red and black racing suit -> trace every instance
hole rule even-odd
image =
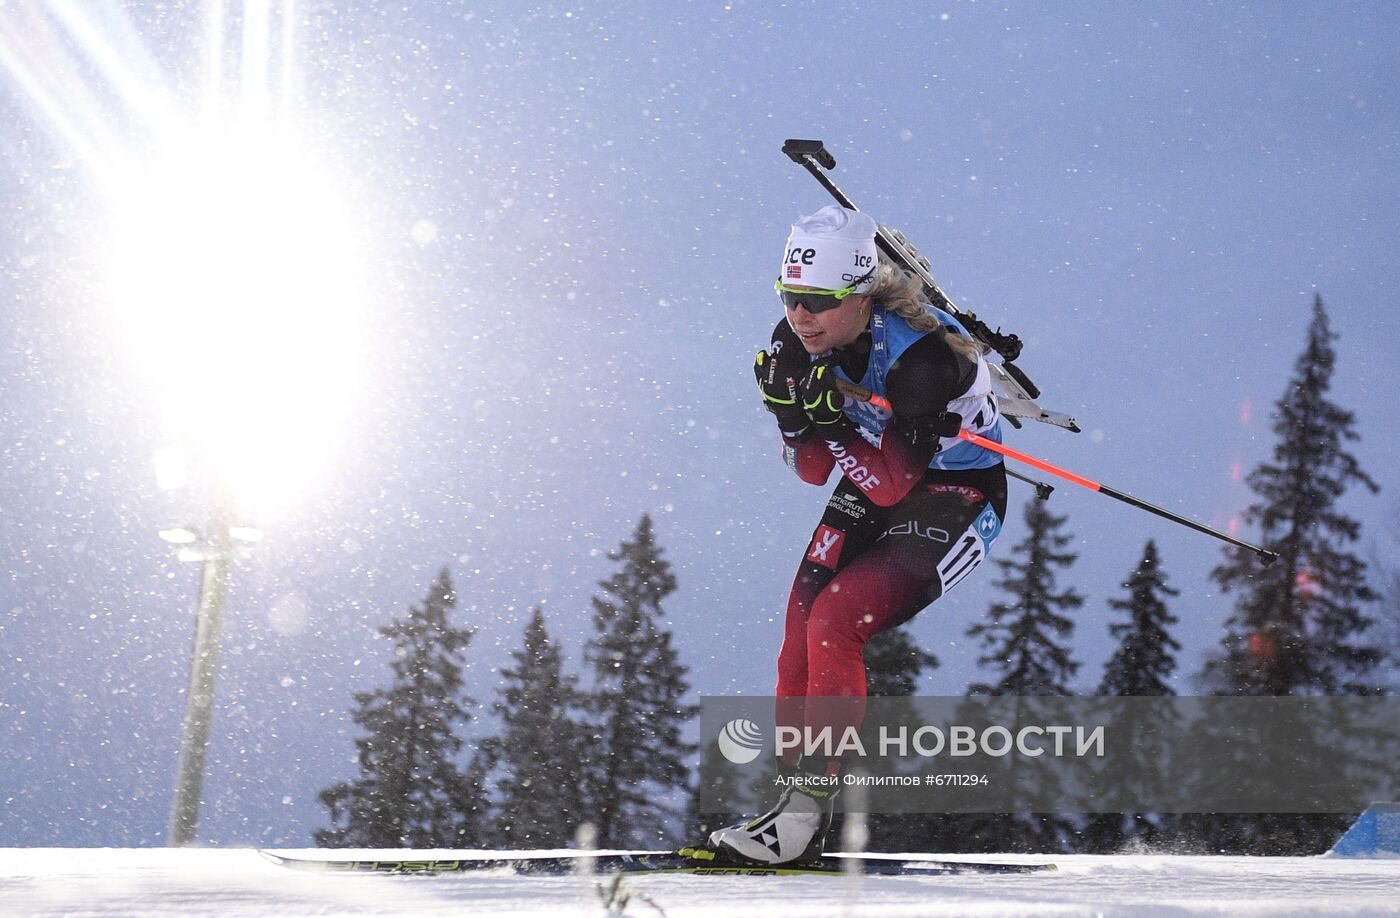
[[[833,450],[843,455],[843,472],[799,567],[787,604],[784,635],[777,666],[777,726],[819,730],[830,726],[836,739],[863,719],[867,683],[863,652],[866,643],[879,632],[901,625],[939,597],[944,590],[939,570],[959,544],[959,538],[990,505],[1001,520],[1006,516],[1006,479],[1004,465],[962,470],[930,469],[939,441],[929,426],[951,401],[967,390],[977,369],[976,361],[950,346],[943,331],[935,331],[910,346],[890,368],[885,386],[895,417],[875,447],[849,428],[839,443],[829,443],[811,431],[784,440],[789,463],[806,483],[825,484],[837,463]],[[848,378],[860,380],[871,352],[869,331],[835,354]],[[822,705],[807,698],[855,699]],[[948,579],[956,585],[970,572],[962,569]],[[788,765],[797,764],[798,751],[783,755]],[[833,773],[840,767],[833,760],[827,770]]]

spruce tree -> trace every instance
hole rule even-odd
[[[1025,507],[1026,538],[1012,548],[1013,556],[995,561],[1003,575],[994,585],[1010,597],[989,607],[986,621],[970,627],[968,636],[980,638],[984,653],[977,661],[993,673],[995,680],[970,685],[968,694],[998,696],[1066,696],[1072,694],[1068,684],[1080,665],[1071,659],[1069,644],[1075,623],[1063,613],[1082,607],[1084,600],[1072,587],[1057,591],[1056,570],[1070,567],[1078,555],[1066,550],[1073,537],[1060,531],[1067,517],[1052,515],[1041,500],[1032,500]],[[959,821],[965,845],[981,851],[1055,852],[1063,850],[1074,826],[1066,817],[1050,814],[1019,814],[1003,817],[972,815]],[[1054,797],[1055,786],[1042,791],[1041,797]],[[1019,780],[1008,770],[1004,781]]]
[[[1250,552],[1233,549],[1211,574],[1224,592],[1237,594],[1220,654],[1207,662],[1200,683],[1215,694],[1244,696],[1373,695],[1385,693],[1372,617],[1365,607],[1378,597],[1367,582],[1367,565],[1348,547],[1359,541],[1359,523],[1337,505],[1348,488],[1357,484],[1373,494],[1380,489],[1345,446],[1359,439],[1353,414],[1327,399],[1336,360],[1333,333],[1321,297],[1314,297],[1306,341],[1284,393],[1275,406],[1273,459],[1257,466],[1246,480],[1258,498],[1245,510],[1244,521],[1258,525],[1262,541],[1280,556],[1275,563],[1262,567]],[[1184,820],[1197,841],[1213,852],[1261,854],[1309,854],[1325,850],[1350,819],[1333,814],[1216,814]],[[1334,725],[1316,724],[1315,748],[1327,748],[1320,735]],[[1325,763],[1310,762],[1321,782],[1327,780]]]
[[[523,648],[512,652],[513,665],[502,670],[497,709],[503,727],[499,736],[486,745],[490,764],[495,771],[497,806],[495,843],[508,848],[564,848],[571,842],[578,824],[585,820],[579,792],[578,753],[583,741],[583,730],[575,718],[582,703],[575,677],[564,673],[561,650],[547,634],[542,609],[536,608],[525,630]]]
[[[662,601],[677,588],[676,579],[656,542],[650,517],[644,513],[633,536],[607,557],[621,566],[611,577],[599,583],[603,594],[593,599],[595,633],[586,646],[585,659],[595,678],[588,706],[593,743],[584,766],[588,814],[596,828],[599,847],[652,846],[664,843],[669,821],[680,816],[666,800],[688,785],[687,760],[697,747],[682,740],[681,732],[699,709],[683,701],[690,687],[669,630],[664,627]]]
[[[1177,694],[1167,683],[1176,669],[1174,653],[1182,647],[1168,630],[1179,621],[1168,609],[1163,597],[1178,595],[1179,591],[1167,586],[1155,541],[1148,540],[1139,564],[1124,585],[1128,592],[1127,598],[1109,600],[1110,607],[1126,614],[1126,620],[1109,625],[1109,633],[1120,642],[1107,664],[1097,694],[1108,696],[1168,696]]]
[[[1012,549],[1016,557],[995,560],[1004,577],[993,585],[1010,595],[1010,600],[993,604],[988,611],[988,621],[971,626],[967,634],[981,639],[984,654],[977,661],[997,676],[994,682],[978,682],[969,688],[970,694],[1035,696],[1071,694],[1068,684],[1080,665],[1072,660],[1067,643],[1074,631],[1074,622],[1061,612],[1080,608],[1084,599],[1070,587],[1057,593],[1055,568],[1067,568],[1078,556],[1064,550],[1073,538],[1059,531],[1067,518],[1052,516],[1041,501],[1031,500],[1025,508],[1026,538]]]
[[[472,798],[469,781],[454,762],[463,745],[453,728],[470,720],[461,667],[474,630],[455,627],[448,621],[456,601],[451,576],[444,567],[421,604],[409,607],[407,615],[378,630],[393,648],[392,680],[388,687],[355,694],[354,722],[366,732],[357,742],[360,777],[333,786],[320,793],[321,802],[329,808],[333,828],[315,831],[316,844],[325,847],[455,847],[474,839],[476,829],[464,811],[464,802]]]
[[[1169,682],[1176,669],[1175,653],[1181,646],[1168,630],[1179,621],[1168,609],[1164,598],[1180,593],[1167,585],[1155,541],[1148,540],[1139,563],[1123,586],[1129,591],[1126,599],[1109,599],[1109,606],[1125,614],[1124,620],[1109,624],[1109,633],[1119,641],[1107,664],[1097,692],[1098,696],[1136,697],[1159,697],[1176,695]],[[1156,772],[1167,764],[1160,759],[1162,750],[1140,731],[1152,728],[1119,709],[1111,709],[1109,727],[1127,758],[1116,759],[1112,767],[1095,777],[1095,788],[1106,794],[1127,787],[1140,776]],[[1078,836],[1077,850],[1093,853],[1112,853],[1131,843],[1150,844],[1156,842],[1170,817],[1159,814],[1121,813],[1091,814]]]
[[[1366,579],[1366,564],[1346,547],[1359,539],[1359,523],[1338,507],[1339,500],[1350,485],[1360,485],[1374,494],[1379,488],[1344,445],[1357,440],[1354,415],[1326,399],[1335,365],[1334,340],[1320,295],[1315,297],[1306,344],[1276,411],[1273,430],[1277,437],[1272,461],[1261,463],[1246,479],[1258,499],[1246,509],[1244,520],[1259,525],[1263,542],[1280,555],[1276,563],[1262,567],[1252,553],[1234,548],[1211,574],[1224,591],[1237,594],[1234,613],[1227,622],[1223,654],[1207,664],[1203,683],[1221,695],[1367,695],[1383,693],[1375,672],[1382,653],[1366,640],[1373,621],[1364,606],[1377,598]]]

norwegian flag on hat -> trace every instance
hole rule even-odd
[[[779,276],[821,290],[839,290],[854,284],[856,294],[868,293],[875,285],[875,269],[879,255],[875,239],[879,225],[868,215],[833,204],[825,207],[793,224],[783,251]]]

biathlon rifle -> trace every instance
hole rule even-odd
[[[1023,343],[1017,335],[994,330],[972,312],[958,309],[937,284],[931,273],[931,264],[900,231],[886,227],[877,222],[876,244],[883,258],[911,273],[921,281],[924,294],[931,305],[956,319],[967,332],[1001,357],[1001,363],[988,361],[1000,411],[1018,428],[1022,419],[1040,421],[1074,432],[1081,430],[1074,418],[1062,413],[1047,411],[1035,403],[1041,392],[1014,362],[1020,355]],[[783,144],[783,153],[810,172],[843,208],[861,210],[831,179],[826,170],[835,169],[835,158],[820,140],[789,139]]]

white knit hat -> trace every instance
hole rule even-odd
[[[878,224],[868,215],[833,204],[825,207],[793,224],[785,247],[780,277],[784,284],[798,285],[827,290],[839,290],[850,286],[860,278],[867,278],[856,287],[855,294],[865,293],[874,286],[874,270],[879,263],[875,239]]]

